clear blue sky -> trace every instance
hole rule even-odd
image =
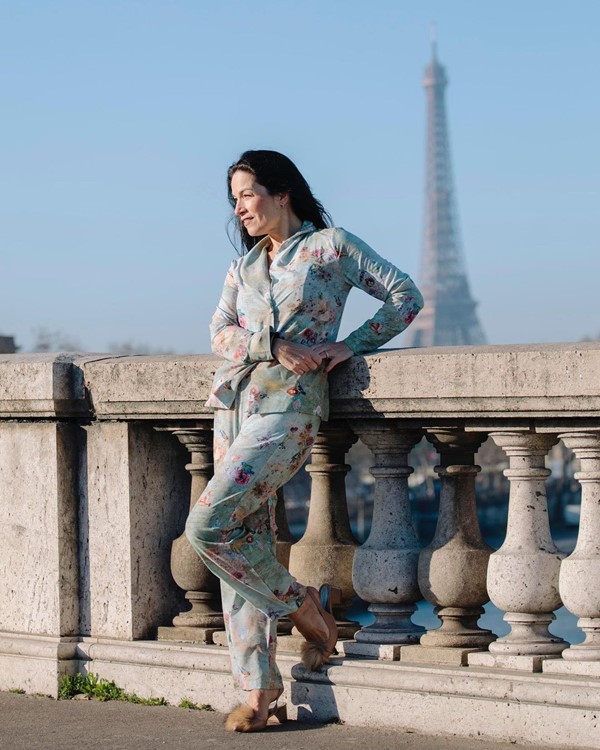
[[[460,222],[471,287],[490,343],[569,341],[600,332],[600,151],[599,41],[600,3],[595,0],[415,1],[293,0],[3,0],[0,10],[0,333],[13,334],[24,349],[31,347],[37,325],[61,331],[89,350],[104,351],[110,342],[127,340],[182,352],[209,351],[207,327],[233,251],[226,237],[225,169],[245,148],[273,148],[292,156],[338,224],[359,235],[404,270],[417,277],[423,209],[425,108],[421,77],[429,56],[428,28],[437,21],[440,59],[450,78],[447,99]],[[368,296],[352,292],[342,333],[358,325],[375,308]]]

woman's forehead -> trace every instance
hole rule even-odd
[[[257,184],[254,176],[246,171],[241,170],[237,170],[233,175],[231,179],[231,184],[232,188],[243,189],[250,188]]]
[[[255,176],[243,170],[238,170],[233,175],[231,179],[231,192],[233,196],[238,196],[245,190],[250,190],[259,195],[265,196],[269,195],[269,191],[264,186],[257,182]]]

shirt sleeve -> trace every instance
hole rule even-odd
[[[261,361],[268,361],[274,359],[271,349],[271,338],[273,331],[268,327],[264,328],[257,332],[252,332],[239,325],[237,310],[238,283],[236,279],[234,260],[228,271],[219,303],[210,323],[211,346],[213,353],[220,355],[233,362],[248,364]]]
[[[347,283],[361,289],[384,303],[373,317],[347,336],[344,341],[355,354],[360,354],[377,349],[406,328],[416,316],[423,306],[423,297],[411,278],[388,261],[379,256],[372,248],[359,238],[343,230],[338,230],[337,246],[341,265]]]

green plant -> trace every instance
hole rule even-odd
[[[68,700],[79,694],[83,694],[101,701],[119,700],[144,705],[169,705],[164,698],[143,698],[133,693],[128,693],[111,681],[105,679],[93,674],[76,674],[72,676],[63,675],[60,682],[58,698],[62,700]]]
[[[177,707],[193,710],[206,711],[215,711],[210,704],[198,704],[193,702],[187,698],[182,698]]]
[[[18,694],[25,694],[26,691],[24,689],[18,688],[14,688],[8,690],[9,693]]]
[[[143,698],[139,696],[134,693],[124,693],[124,696],[120,699],[125,701],[138,704],[155,706],[156,705],[169,705],[165,698],[161,697],[153,698]]]

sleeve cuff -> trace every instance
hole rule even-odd
[[[271,347],[273,332],[270,327],[266,327],[252,335],[248,349],[248,359],[251,361],[269,361],[274,359]]]
[[[343,341],[352,351],[356,356],[362,353],[363,349],[360,345],[358,338],[353,332]],[[363,351],[369,351],[367,349]]]

